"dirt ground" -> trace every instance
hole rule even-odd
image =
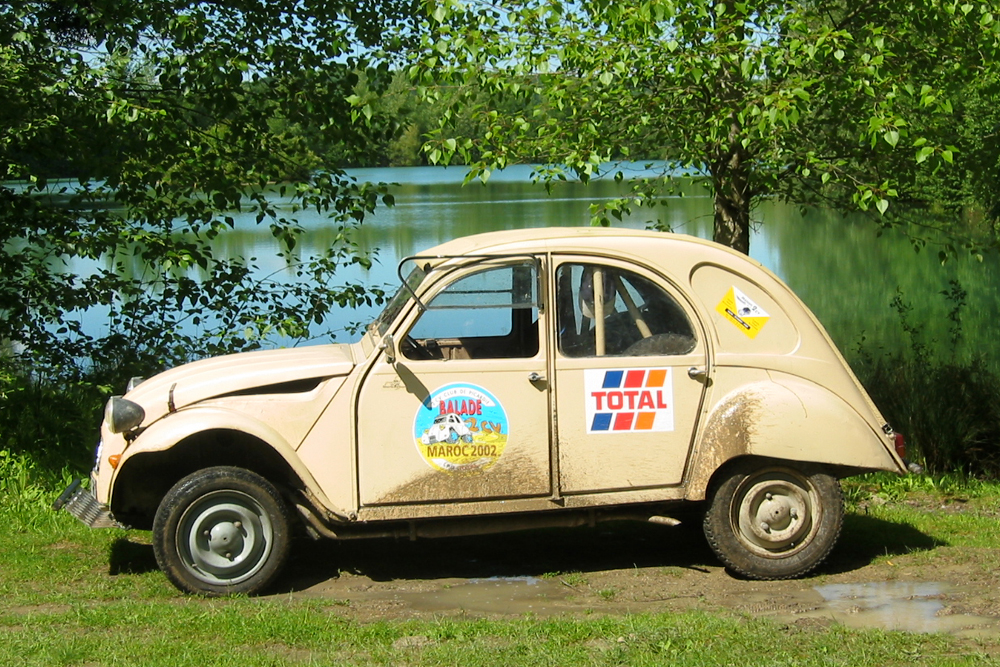
[[[367,540],[341,543],[300,541],[295,544],[291,563],[274,595],[328,600],[339,614],[359,620],[446,616],[483,616],[498,617],[640,613],[695,609],[727,614],[772,617],[780,622],[807,625],[838,623],[922,632],[933,631],[980,638],[1000,648],[1000,550],[959,548],[947,545],[905,524],[892,523],[865,514],[863,510],[847,516],[838,546],[825,563],[808,577],[793,581],[759,582],[737,579],[721,566],[706,545],[697,515],[674,527],[634,524],[609,524],[592,528],[538,531],[490,536],[415,541]],[[961,506],[919,508],[923,511],[964,511]]]

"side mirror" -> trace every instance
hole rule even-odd
[[[391,334],[387,334],[383,338],[379,348],[385,352],[388,363],[395,364],[396,360],[396,352],[394,340]]]

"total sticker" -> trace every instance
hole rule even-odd
[[[733,286],[718,305],[716,310],[751,339],[755,339],[770,317],[768,313],[735,286]]]
[[[505,451],[509,433],[509,422],[503,406],[488,390],[472,384],[454,383],[439,388],[424,400],[414,419],[414,431],[416,446],[422,458],[434,469],[451,474],[476,474],[491,468]]]
[[[673,383],[672,368],[604,369],[588,369],[584,371],[587,434],[611,434],[625,432],[665,432],[674,430]]]

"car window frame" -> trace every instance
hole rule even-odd
[[[552,350],[556,358],[566,361],[583,361],[588,359],[639,358],[646,356],[678,357],[705,354],[706,359],[712,356],[714,347],[709,329],[694,299],[679,283],[668,275],[645,263],[637,262],[634,258],[596,254],[565,252],[551,252],[550,257],[550,280],[552,320],[549,334],[552,339]],[[642,355],[625,357],[621,355],[587,356],[569,356],[563,353],[559,336],[558,271],[567,264],[585,265],[596,264],[633,273],[647,280],[666,293],[681,310],[688,320],[695,338],[695,346],[689,351],[682,354]]]

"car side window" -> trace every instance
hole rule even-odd
[[[565,357],[678,355],[691,352],[696,347],[696,338],[691,322],[677,301],[662,288],[639,274],[619,268],[595,264],[567,263],[558,267],[556,302],[559,351]]]
[[[400,346],[403,356],[409,359],[444,359],[526,358],[535,356],[539,350],[538,319],[539,308],[538,271],[535,262],[526,262],[485,269],[460,278],[433,297]]]

